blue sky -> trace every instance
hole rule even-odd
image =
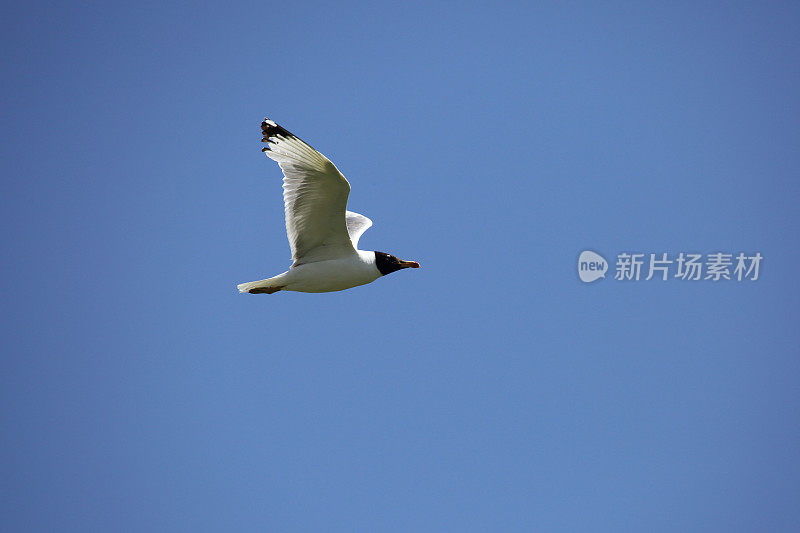
[[[800,10],[795,3],[516,3],[238,4],[32,2],[5,6],[0,32],[3,279],[0,530],[21,531],[797,531],[800,526],[800,336],[798,332],[798,169],[800,165]],[[375,221],[359,244],[423,264],[353,290],[328,294],[238,295],[235,284],[281,273],[289,265],[278,167],[260,153],[260,119],[269,116],[331,158],[352,183],[349,207]],[[613,263],[620,252],[763,254],[758,281],[578,281],[576,258],[589,248]]]

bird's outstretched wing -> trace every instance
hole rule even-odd
[[[359,239],[364,232],[372,226],[372,220],[360,214],[346,210],[346,222],[347,228],[353,247],[357,250]]]
[[[358,238],[369,225],[360,230],[352,241],[345,215],[350,186],[347,180],[327,158],[297,137],[269,119],[264,119],[261,125],[265,147],[262,151],[278,163],[284,174],[283,184],[286,228],[294,266],[312,262],[338,258],[354,253]]]

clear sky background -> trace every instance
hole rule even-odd
[[[800,343],[799,325],[800,9],[795,2],[463,3],[133,3],[25,2],[5,5],[0,19],[2,227],[2,350],[0,374],[0,531],[798,531],[800,526]],[[423,264],[352,290],[328,294],[239,295],[235,284],[279,274],[289,266],[279,168],[261,153],[259,121],[267,115],[331,158],[351,182],[350,208],[374,219],[360,247],[382,250]],[[612,274],[590,285],[577,279],[577,256],[589,248],[613,262],[619,252],[762,253],[760,279],[753,281],[615,281]]]

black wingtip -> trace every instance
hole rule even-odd
[[[278,136],[291,137],[295,136],[289,132],[285,129],[273,121],[265,117],[261,124],[262,133],[263,135],[262,142],[268,142],[270,137]]]

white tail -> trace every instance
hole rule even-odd
[[[278,276],[268,279],[239,284],[237,287],[240,293],[247,293],[256,294],[263,293],[270,294],[279,291],[283,288],[278,278],[281,276]]]

